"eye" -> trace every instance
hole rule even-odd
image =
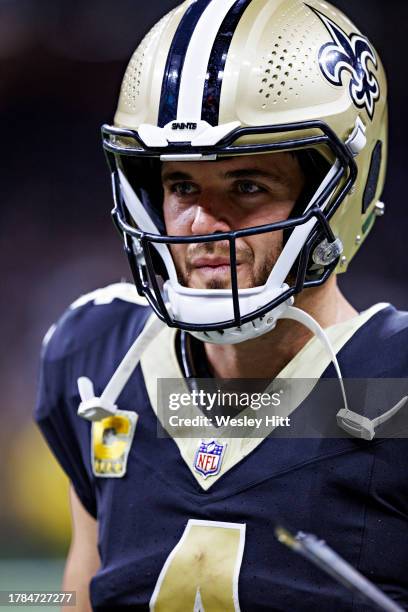
[[[198,193],[198,188],[192,183],[186,181],[182,181],[184,182],[175,183],[171,185],[170,191],[181,197],[186,196],[190,196]]]
[[[252,181],[246,180],[248,181],[242,181],[238,182],[236,186],[237,190],[240,194],[249,195],[254,195],[265,192],[265,190],[256,183]]]

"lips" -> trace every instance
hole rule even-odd
[[[191,263],[192,268],[217,268],[226,266],[230,267],[230,258],[223,258],[219,257],[215,258],[204,257],[196,260]]]
[[[206,282],[210,282],[217,278],[227,282],[231,277],[231,272],[230,259],[223,257],[204,257],[191,261],[191,270],[201,277]],[[237,262],[237,273],[241,264]]]

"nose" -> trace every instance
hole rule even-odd
[[[222,198],[215,198],[214,196],[201,194],[201,196],[196,208],[194,219],[191,228],[191,230],[194,235],[211,234],[218,232],[228,232],[232,230],[231,223],[228,218],[228,212],[226,207],[226,203],[222,201]]]

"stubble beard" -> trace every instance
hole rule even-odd
[[[265,285],[270,275],[272,269],[282,251],[282,246],[275,246],[267,254],[261,264],[255,265],[255,256],[251,249],[237,250],[237,260],[245,262],[248,271],[244,283],[238,277],[239,289],[259,287]],[[198,288],[193,285],[192,276],[196,269],[191,264],[194,255],[197,258],[206,255],[215,255],[221,257],[229,257],[229,249],[218,250],[220,243],[212,242],[196,245],[192,245],[191,251],[187,251],[185,266],[182,267],[176,264],[178,279],[181,285],[190,288]],[[203,288],[208,289],[231,289],[231,280],[229,276],[228,278],[215,278],[208,280]]]

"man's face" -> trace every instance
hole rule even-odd
[[[232,231],[273,223],[287,219],[304,186],[304,177],[296,156],[287,153],[244,156],[213,162],[165,162],[162,166],[162,180],[164,192],[164,217],[167,234],[177,236],[190,236]],[[181,284],[190,288],[209,289],[226,289],[231,287],[229,247],[228,240],[215,242],[172,245],[171,250]],[[239,288],[248,288],[264,285],[282,249],[283,232],[275,231],[255,236],[241,238],[236,241],[238,284]]]

